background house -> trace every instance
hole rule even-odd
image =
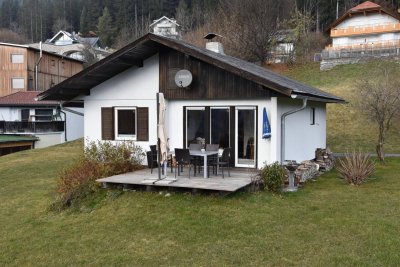
[[[356,63],[363,59],[385,57],[398,57],[400,54],[400,15],[387,10],[378,4],[367,1],[350,9],[341,17],[332,24],[330,28],[330,36],[332,39],[332,44],[326,47],[322,52],[321,70],[328,69],[340,64]]]
[[[156,96],[158,92],[163,92],[167,103],[166,124],[171,149],[186,147],[192,142],[203,138],[206,142],[232,148],[232,165],[239,167],[261,167],[265,163],[280,161],[281,157],[298,161],[314,158],[315,148],[326,146],[326,103],[343,101],[342,99],[277,74],[259,66],[242,60],[191,45],[185,42],[148,33],[134,42],[81,72],[81,73],[39,95],[40,100],[61,100],[80,103],[84,102],[84,129],[86,140],[115,140],[115,142],[126,140],[134,140],[146,150],[157,141],[157,109]],[[193,82],[187,87],[182,88],[174,82],[178,70],[188,69],[193,74]],[[265,107],[271,120],[272,135],[271,139],[262,139],[262,120]],[[284,113],[297,109],[306,103],[306,107],[300,111],[286,117],[285,147],[281,148],[281,120]]]
[[[46,51],[73,58],[81,60],[88,60],[88,54],[92,55],[95,59],[101,59],[109,55],[110,51],[102,46],[100,39],[94,32],[90,32],[88,36],[83,36],[74,32],[70,33],[69,32],[61,30],[49,39],[42,43],[42,48]],[[39,48],[40,43],[30,44],[30,47]]]
[[[0,43],[0,54],[2,55],[0,63],[0,97],[20,91],[43,91],[55,85],[79,72],[83,69],[83,62],[80,60],[70,58],[43,51],[41,60],[39,62],[40,54],[40,50],[24,45],[19,45],[4,43]],[[36,80],[36,64],[38,72],[37,81]]]
[[[0,134],[5,135],[34,136],[38,138],[35,144],[35,148],[45,147],[77,139],[83,137],[83,117],[78,114],[81,109],[73,108],[75,109],[61,110],[57,101],[42,101],[40,102],[35,100],[39,92],[33,91],[29,92],[21,91],[0,98]]]
[[[181,38],[178,27],[180,27],[179,23],[178,25],[175,19],[171,19],[165,16],[162,17],[153,21],[153,22],[150,26],[150,32],[154,33],[155,34],[164,36],[172,38]]]

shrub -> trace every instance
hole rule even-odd
[[[281,192],[283,188],[285,175],[286,173],[285,168],[282,166],[277,162],[274,163],[270,165],[265,165],[260,171],[260,175],[264,183],[264,187],[270,191],[275,192]]]
[[[141,164],[144,159],[145,154],[141,147],[136,145],[133,141],[126,141],[115,144],[108,142],[102,142],[98,141],[96,142],[90,142],[86,145],[85,149],[84,156],[86,160],[99,163],[103,165],[108,168],[109,175],[119,174],[133,171],[141,168]]]
[[[51,210],[62,210],[74,204],[78,204],[84,199],[90,195],[98,191],[99,186],[96,182],[97,179],[108,176],[129,172],[142,168],[141,163],[144,158],[144,154],[141,148],[132,142],[122,142],[116,145],[109,142],[90,142],[86,147],[83,156],[74,164],[61,171],[57,185],[56,193],[57,193],[55,202],[51,206]]]
[[[359,185],[363,183],[366,179],[372,175],[375,169],[375,165],[371,158],[368,154],[360,152],[355,152],[348,154],[342,159],[338,159],[338,163],[336,168],[340,175],[349,183],[355,185]]]

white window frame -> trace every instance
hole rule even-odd
[[[11,56],[11,63],[16,64],[23,64],[25,60],[24,54],[14,53],[12,53]],[[18,60],[15,59],[20,59]]]
[[[258,139],[257,132],[258,123],[257,122],[257,107],[255,106],[236,106],[235,109],[235,167],[255,168],[257,165],[257,157],[256,153],[258,150],[257,143],[259,142],[255,141]],[[239,149],[238,144],[238,137],[239,139],[237,132],[238,130],[239,118],[238,114],[239,110],[252,110],[254,115],[254,134],[253,132],[254,138],[254,163],[252,164],[241,164],[239,163],[238,150]]]
[[[137,139],[137,130],[138,132],[137,123],[137,107],[114,107],[114,132],[115,140],[131,140],[136,141]],[[118,111],[120,110],[134,110],[135,112],[135,134],[133,135],[119,135],[118,132]]]
[[[18,90],[21,89],[25,89],[25,78],[23,77],[12,77],[11,80],[11,88],[14,89]],[[14,80],[22,80],[23,84],[22,82],[22,87],[14,87]]]

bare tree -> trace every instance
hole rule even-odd
[[[384,163],[384,144],[389,130],[392,124],[394,118],[400,115],[400,77],[398,71],[399,67],[397,63],[385,61],[381,61],[376,67],[366,74],[365,79],[360,82],[357,86],[360,94],[358,105],[362,112],[378,125],[378,138],[376,148],[377,155],[380,161]]]
[[[55,34],[61,30],[68,31],[71,29],[71,25],[65,19],[61,18],[57,18],[54,23],[52,27],[53,34]]]
[[[19,44],[24,44],[28,43],[28,39],[24,36],[13,31],[6,29],[2,28],[1,30],[0,28],[0,42],[5,42]]]
[[[258,61],[263,64],[271,57],[271,51],[275,45],[277,35],[278,37],[281,22],[288,18],[290,10],[294,7],[291,0],[278,1],[272,0],[254,0],[250,1],[236,0],[221,0],[216,18],[213,23],[218,32],[225,37],[224,42],[229,53],[235,56],[252,61]]]
[[[315,53],[320,52],[324,47],[327,41],[327,40],[321,32],[316,31],[312,31],[314,20],[311,13],[306,13],[305,11],[295,10],[292,14],[290,19],[284,23],[286,28],[290,29],[292,37],[292,41],[294,46],[293,61],[289,61],[288,63],[293,63],[294,61],[297,63],[304,63],[308,62],[313,61]]]
[[[132,42],[133,41],[146,34],[150,31],[150,22],[149,18],[142,18],[144,17],[140,18],[141,22],[141,23],[137,24],[133,24],[129,26],[122,28],[117,36],[113,45],[113,48],[119,49]]]

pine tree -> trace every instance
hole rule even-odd
[[[104,8],[102,16],[99,19],[97,29],[102,43],[107,46],[111,46],[112,44],[115,31],[112,25],[112,20],[111,16],[107,7],[105,8]]]
[[[80,20],[80,25],[79,30],[81,34],[85,35],[89,32],[87,16],[87,11],[85,6],[84,6],[81,13]]]

